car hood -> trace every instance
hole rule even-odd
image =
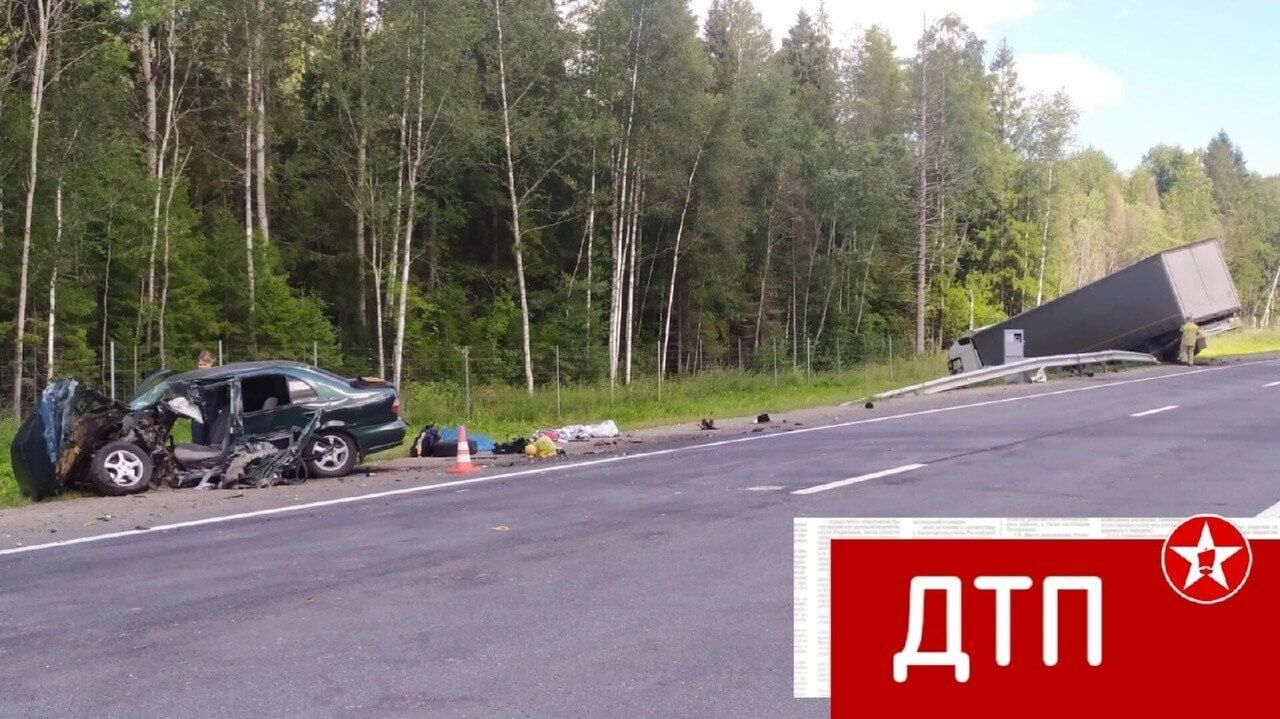
[[[23,494],[34,499],[43,499],[57,493],[67,484],[75,467],[103,429],[124,414],[124,408],[90,386],[73,380],[52,383],[44,390],[35,406],[20,427],[11,444],[11,462],[15,478]]]

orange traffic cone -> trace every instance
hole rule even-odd
[[[457,449],[455,466],[454,465],[446,471],[452,474],[461,474],[479,471],[481,468],[472,463],[470,451],[465,426],[461,424],[458,429],[457,438]]]

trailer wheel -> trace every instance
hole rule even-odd
[[[98,491],[107,496],[119,496],[137,493],[148,488],[152,477],[153,467],[150,455],[133,443],[125,441],[118,441],[107,444],[95,453],[92,463],[89,476],[91,482]]]

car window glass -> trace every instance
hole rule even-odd
[[[299,375],[313,388],[321,400],[326,401],[340,400],[345,396],[342,388],[350,388],[346,381],[326,371],[315,368],[307,368],[307,370],[299,371]]]
[[[303,380],[295,377],[289,377],[287,381],[291,402],[294,404],[313,403],[319,401],[319,396],[315,387]]]
[[[141,409],[149,406],[159,401],[169,389],[168,372],[158,372],[147,379],[135,394],[129,404],[130,409]]]
[[[288,380],[284,375],[274,374],[248,376],[241,378],[241,404],[245,413],[276,409],[291,404]]]

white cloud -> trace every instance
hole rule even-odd
[[[999,40],[999,24],[1028,17],[1043,9],[1046,0],[827,0],[826,5],[836,42],[845,44],[852,40],[857,32],[872,25],[879,25],[889,30],[901,56],[912,55],[926,18],[930,21],[949,13],[958,14],[979,37],[986,39],[991,47]],[[1115,72],[1078,53],[1021,53],[1014,47],[1019,74],[1028,95],[1066,90],[1083,114],[1121,100],[1122,82]],[[754,0],[765,26],[772,30],[775,40],[780,41],[801,8],[816,16],[822,0]],[[693,11],[704,19],[711,0],[692,0]]]
[[[1120,102],[1122,95],[1122,81],[1115,72],[1084,56],[1074,53],[1031,53],[1019,55],[1015,52],[1018,75],[1028,95],[1040,93],[1051,94],[1061,89],[1065,90],[1082,113],[1088,113],[1102,106]]]

